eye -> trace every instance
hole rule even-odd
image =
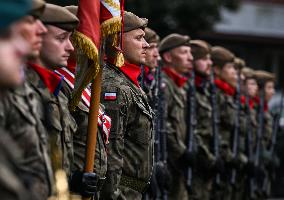
[[[61,42],[64,42],[66,40],[67,36],[63,35],[59,35],[61,36],[57,36],[56,39]]]

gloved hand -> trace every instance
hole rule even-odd
[[[83,197],[90,197],[94,196],[97,191],[98,178],[96,174],[97,173],[84,173],[80,171],[75,171],[77,172],[74,172],[71,178],[70,185],[70,190],[74,192],[80,193]]]
[[[179,159],[179,163],[182,163],[182,167],[186,168],[189,167],[194,167],[196,163],[196,158],[197,156],[195,152],[190,152],[186,150],[183,154]]]

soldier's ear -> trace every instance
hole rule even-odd
[[[165,52],[165,54],[164,52],[162,56],[164,61],[164,62],[169,63],[173,62],[172,61],[172,57],[170,53],[171,52]]]
[[[217,66],[213,66],[214,74],[219,77],[221,73],[221,68]]]

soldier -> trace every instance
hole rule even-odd
[[[186,115],[185,111],[186,99],[186,92],[184,88],[188,78],[184,75],[189,74],[192,69],[192,62],[193,58],[189,44],[190,37],[188,36],[177,34],[170,34],[162,40],[159,47],[159,51],[164,62],[162,78],[162,84],[164,84],[164,89],[163,94],[166,106],[165,109],[166,122],[168,154],[168,165],[171,175],[173,178],[169,194],[169,199],[188,199],[188,195],[185,183],[185,178],[182,171],[184,170],[193,164],[194,157],[193,154],[187,151],[186,144],[186,123],[185,119]]]
[[[85,153],[87,141],[88,119],[89,110],[90,102],[90,96],[91,92],[89,88],[85,88],[82,98],[75,110],[70,112],[76,121],[78,128],[73,138],[74,154],[74,162],[72,171],[78,171],[80,172],[84,170],[85,157]],[[102,186],[105,179],[107,168],[107,161],[106,146],[108,142],[109,132],[111,123],[111,119],[105,114],[103,104],[100,107],[100,111],[98,122],[98,130],[95,160],[94,171],[98,175],[97,198],[99,200],[99,191]],[[59,74],[64,76],[64,83],[61,89],[64,94],[71,100],[72,91],[74,87],[75,77],[76,63],[75,50],[69,58],[67,67],[64,67],[56,69],[55,72]],[[67,6],[66,8],[76,16],[78,11],[78,6]]]
[[[210,193],[212,189],[213,178],[218,169],[221,174],[222,165],[221,161],[216,158],[212,150],[211,145],[213,140],[212,123],[212,108],[210,99],[211,95],[210,91],[209,84],[210,71],[212,66],[211,54],[211,46],[206,42],[202,40],[191,40],[190,42],[194,59],[193,63],[195,74],[196,98],[196,111],[197,115],[196,117],[197,123],[196,127],[195,132],[199,140],[199,144],[198,145],[200,150],[199,153],[196,166],[194,170],[193,181],[192,186],[191,199],[210,200]]]
[[[20,162],[19,167],[24,177],[24,181],[33,196],[34,199],[46,199],[51,194],[52,174],[50,161],[47,152],[47,140],[46,133],[40,118],[37,114],[39,105],[35,98],[35,93],[25,81],[24,84],[16,88],[9,90],[6,95],[5,98],[1,99],[1,118],[0,122],[2,127],[6,129],[14,141],[19,145],[20,149],[23,153],[23,157]],[[43,1],[35,0],[32,3],[32,7],[27,15],[13,25],[13,29],[22,35],[31,47],[29,50],[28,56],[38,53],[41,43],[41,34],[45,32],[45,29],[40,21],[37,19],[44,9],[45,4]],[[21,82],[23,82],[23,68],[21,68]]]
[[[112,57],[108,54],[109,60],[104,68],[101,101],[112,120],[112,124],[108,149],[108,169],[105,184],[103,190],[103,199],[142,199],[142,194],[147,188],[151,175],[153,163],[153,135],[152,110],[147,101],[147,97],[141,88],[138,82],[138,77],[141,72],[139,65],[145,64],[146,56],[146,50],[149,46],[144,37],[145,34],[144,29],[146,27],[148,20],[137,16],[130,12],[125,12],[124,17],[123,50],[125,61],[124,65],[119,68],[111,63]]]
[[[72,32],[76,27],[78,23],[77,17],[71,13],[65,8],[51,4],[46,4],[46,8],[40,19],[46,26],[47,31],[43,38],[43,46],[45,47],[40,50],[39,56],[34,58],[33,62],[29,62],[27,73],[27,78],[33,89],[37,94],[36,98],[41,101],[45,109],[43,113],[39,113],[43,120],[48,131],[50,150],[52,154],[53,170],[64,169],[70,181],[70,187],[71,191],[77,192],[86,197],[92,197],[96,191],[97,177],[95,173],[84,173],[81,171],[72,172],[73,156],[73,135],[75,134],[77,126],[68,109],[68,98],[60,91],[60,87],[62,78],[52,71],[53,70],[67,65],[67,61],[71,53],[74,49],[71,43],[70,38]],[[60,155],[53,155],[57,148]]]
[[[16,1],[0,2],[0,16],[2,20],[0,27],[0,83],[1,92],[0,93],[0,100],[6,96],[5,92],[8,88],[16,86],[23,82],[21,68],[24,56],[28,53],[28,43],[14,31],[16,27],[12,28],[16,20],[19,20],[27,14],[31,6],[29,1],[24,0],[22,1]],[[20,162],[23,157],[22,153],[18,146],[5,131],[2,126],[0,129],[0,170],[0,193],[1,199],[10,200],[27,200],[31,198],[24,182],[24,178],[20,169],[19,170]]]
[[[220,118],[219,132],[221,137],[221,147],[220,151],[222,159],[224,160],[226,167],[226,172],[221,174],[221,191],[214,190],[213,199],[219,199],[228,200],[232,198],[232,189],[230,181],[231,174],[232,168],[232,160],[233,160],[231,148],[231,138],[235,127],[236,113],[236,106],[234,101],[234,97],[236,93],[237,77],[237,71],[234,65],[234,54],[228,50],[222,47],[217,46],[212,48],[212,58],[214,70],[216,77],[215,83],[218,89],[217,93],[218,97],[219,112]]]
[[[156,75],[157,70],[156,69],[158,66],[159,53],[158,50],[159,37],[156,32],[151,29],[147,27],[145,29],[145,39],[147,43],[148,43],[150,47],[146,49],[146,64],[144,67],[143,89],[147,95],[149,100],[152,107],[153,109],[154,88],[156,83],[155,79],[157,74]]]
[[[268,103],[271,99],[275,92],[274,86],[275,84],[275,76],[271,73],[264,71],[260,70],[256,70],[255,73],[259,89],[259,97],[255,99],[257,104],[258,110],[257,108],[258,112],[262,112],[258,109],[260,108],[261,94],[262,89],[264,93],[264,104],[263,125],[261,133],[261,137],[260,166],[262,169],[264,174],[261,174],[264,176],[259,185],[258,191],[260,199],[264,199],[270,195],[271,185],[271,174],[273,173],[273,169],[279,165],[279,161],[276,155],[272,155],[270,150],[272,142],[272,131],[273,118],[268,108]],[[260,122],[258,120],[258,126],[260,126]]]

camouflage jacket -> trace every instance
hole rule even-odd
[[[204,85],[196,86],[196,118],[197,122],[195,130],[196,136],[201,139],[199,139],[199,147],[201,156],[199,160],[197,161],[201,163],[198,168],[201,169],[210,169],[216,158],[215,157],[212,151],[213,132],[212,127],[212,108],[210,100],[210,95],[208,82],[204,82]]]
[[[19,166],[30,180],[25,184],[29,185],[30,189],[34,194],[37,199],[45,199],[51,194],[52,172],[51,164],[48,153],[48,141],[47,134],[38,114],[41,110],[41,105],[39,101],[37,101],[35,93],[29,85],[25,81],[24,85],[12,90],[8,91],[0,103],[0,126],[5,128],[9,134],[19,147],[23,153],[23,158],[21,161]]]
[[[185,110],[186,112],[186,91],[182,88],[177,86],[173,81],[167,74],[163,72],[162,75],[162,83],[164,86],[164,97],[165,105],[166,109],[165,109],[167,137],[167,142],[168,154],[169,164],[175,168],[180,170],[180,165],[179,160],[186,150],[186,120],[185,122],[186,115]]]
[[[101,103],[105,106],[107,114],[111,117],[112,121],[109,143],[107,150],[108,154],[108,165],[107,178],[104,187],[104,199],[116,199],[120,192],[119,186],[125,186],[133,189],[139,192],[140,189],[135,189],[139,184],[144,186],[149,180],[151,175],[153,163],[153,133],[152,110],[147,102],[147,97],[140,87],[136,87],[117,67],[107,64],[104,68],[103,74]],[[112,95],[113,99],[107,99],[108,95]]]
[[[225,93],[222,90],[218,89],[217,92],[217,99],[219,107],[220,123],[219,127],[219,131],[221,138],[221,145],[223,150],[226,149],[224,154],[222,155],[225,156],[225,161],[230,161],[232,158],[232,142],[234,131],[236,127],[235,124],[236,124],[237,112],[237,106],[235,102],[234,96],[229,95]],[[241,108],[240,113],[240,117],[239,138],[238,149],[240,150],[238,154],[239,157],[243,162],[247,162],[247,159],[243,153],[245,148],[245,138],[246,134],[245,121],[245,113]]]
[[[23,157],[22,152],[18,146],[2,128],[0,128],[0,186],[0,193],[1,199],[14,200],[32,200],[37,198],[30,193],[34,191],[28,189],[26,184],[29,180],[30,176],[26,176],[26,173],[21,170],[21,165],[20,163]],[[42,199],[46,199],[46,197],[42,197]]]
[[[78,170],[83,171],[85,162],[85,153],[87,140],[88,122],[89,109],[81,100],[76,108],[76,110],[71,112],[72,115],[76,121],[78,126],[78,128],[73,138],[74,156],[74,163],[72,167],[72,171],[74,171]],[[107,168],[107,162],[106,145],[103,139],[102,135],[102,131],[100,127],[98,127],[98,131],[96,149],[94,168],[94,172],[96,172],[99,178],[104,178],[106,174]],[[71,98],[72,90],[64,81],[62,89],[61,87],[61,89],[64,94],[69,98],[69,101]]]
[[[28,67],[27,74],[27,79],[30,84],[37,95],[36,98],[41,101],[44,106],[43,112],[40,112],[39,114],[45,126],[48,131],[49,139],[50,151],[53,167],[56,169],[61,168],[65,170],[68,176],[71,174],[71,168],[73,161],[73,136],[77,130],[77,126],[75,121],[69,111],[68,106],[68,100],[66,96],[61,92],[56,96],[50,93],[48,89],[44,84],[39,75],[32,69]]]

